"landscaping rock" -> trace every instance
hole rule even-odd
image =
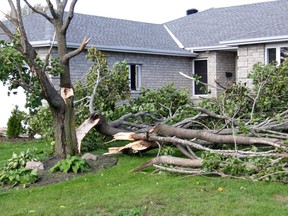
[[[88,160],[92,160],[96,161],[97,159],[97,155],[95,155],[91,153],[85,153],[82,157],[83,159]]]
[[[27,161],[25,168],[28,169],[37,169],[38,171],[40,170],[44,170],[44,166],[42,162],[33,161],[29,161],[28,163]]]
[[[36,139],[41,139],[43,137],[39,134],[35,134],[34,137]]]

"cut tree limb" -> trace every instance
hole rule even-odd
[[[139,171],[145,168],[153,165],[162,164],[166,164],[178,166],[184,166],[189,167],[200,168],[202,165],[203,160],[201,159],[188,159],[171,156],[161,156],[154,158],[132,170],[135,171],[133,172]]]
[[[212,143],[227,144],[234,144],[235,142],[240,145],[250,145],[259,144],[272,146],[276,148],[282,148],[287,149],[287,147],[283,145],[283,140],[264,138],[250,137],[244,136],[222,135],[214,134],[207,131],[198,130],[194,130],[178,128],[166,125],[157,125],[154,129],[155,133],[158,135],[168,137],[177,137],[183,139],[195,139],[193,138],[204,140]]]

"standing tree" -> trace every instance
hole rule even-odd
[[[60,61],[61,72],[60,75],[60,92],[59,94],[47,76],[50,54],[48,52],[45,62],[40,62],[35,50],[29,42],[26,34],[22,17],[22,11],[20,3],[20,0],[16,0],[15,5],[12,0],[8,0],[11,10],[11,14],[7,15],[7,19],[11,22],[16,30],[16,34],[9,28],[6,22],[0,21],[0,27],[12,42],[9,46],[14,46],[21,58],[18,68],[14,64],[10,67],[14,67],[10,74],[16,69],[21,82],[13,83],[14,87],[18,85],[23,86],[25,90],[33,91],[34,86],[27,86],[24,76],[27,72],[27,66],[32,74],[30,74],[38,80],[41,90],[41,96],[46,99],[51,109],[53,114],[55,133],[55,154],[64,157],[67,155],[75,155],[77,151],[77,144],[75,124],[74,111],[73,105],[74,101],[74,97],[73,86],[71,81],[69,63],[70,59],[82,52],[89,41],[85,37],[78,49],[68,52],[66,38],[67,30],[74,15],[74,10],[77,0],[72,0],[69,7],[69,10],[66,16],[64,10],[67,6],[68,0],[56,0],[56,9],[50,0],[46,0],[49,11],[49,14],[32,6],[27,0],[23,0],[31,10],[39,14],[45,18],[54,26],[57,43],[58,54]],[[9,79],[10,75],[1,75],[3,81],[3,77]],[[24,62],[25,67],[19,65]]]

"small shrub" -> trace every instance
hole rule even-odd
[[[8,184],[14,186],[15,186],[22,183],[23,187],[26,187],[27,184],[31,184],[34,183],[39,180],[39,177],[36,169],[32,170],[30,170],[25,168],[21,168],[17,170],[7,170],[0,173],[0,183],[3,185]]]
[[[31,150],[29,149],[26,151],[24,151],[19,154],[12,153],[14,154],[12,156],[9,160],[8,158],[8,163],[5,165],[4,170],[8,171],[20,169],[25,167],[26,163],[29,161],[38,161],[38,158],[34,155],[35,149]]]
[[[18,108],[18,106],[14,106],[16,107],[12,110],[11,115],[8,120],[7,127],[7,137],[10,138],[15,138],[19,137],[20,133],[23,132],[23,128],[21,124],[21,122],[24,118],[24,112],[20,111]]]
[[[44,105],[35,109],[36,114],[31,115],[27,116],[26,121],[26,122],[29,126],[28,130],[28,134],[31,136],[34,136],[35,134],[39,134],[43,136],[45,139],[50,140],[54,140],[54,133],[53,120],[52,113],[48,105]]]
[[[74,156],[70,156],[68,155],[66,159],[60,161],[50,169],[50,172],[53,173],[57,171],[63,172],[66,173],[71,172],[73,171],[74,173],[83,172],[89,171],[90,166],[89,165],[85,160],[80,157]]]

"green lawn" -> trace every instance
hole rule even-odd
[[[145,172],[131,173],[130,170],[153,156],[152,153],[141,157],[120,155],[118,165],[114,167],[96,174],[89,174],[67,181],[48,186],[36,187],[32,187],[24,189],[13,189],[6,191],[2,190],[0,193],[0,215],[90,215],[169,215],[242,215],[287,215],[288,209],[288,191],[286,185],[275,183],[256,183],[242,180],[201,177],[197,177],[169,174],[165,173],[151,174],[151,168]],[[40,141],[23,144],[7,143],[0,143],[0,166],[8,158],[13,151],[18,152],[24,150],[28,147],[37,146],[38,149],[47,150],[50,148]]]

